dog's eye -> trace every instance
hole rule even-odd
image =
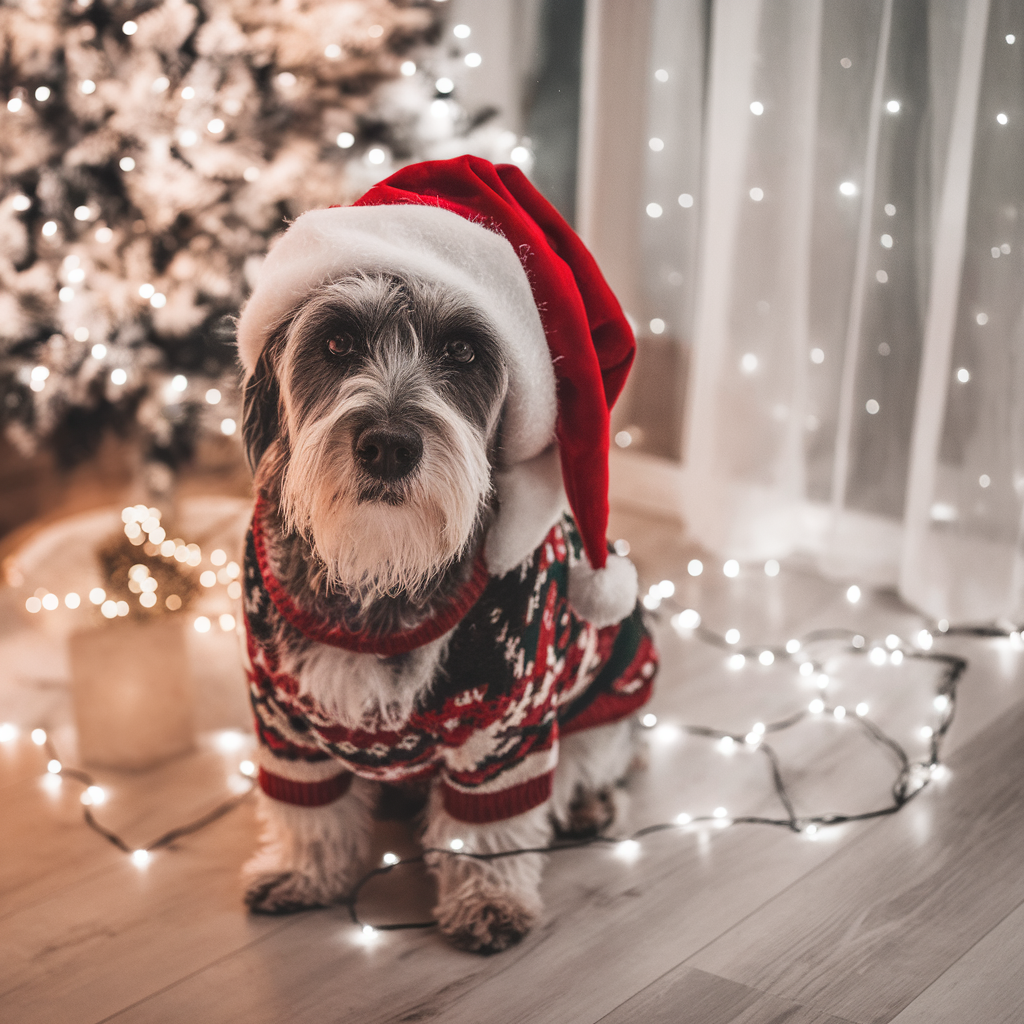
[[[327,347],[332,355],[339,356],[347,354],[352,349],[351,340],[343,335],[335,338],[331,338],[328,342]]]
[[[475,357],[475,353],[471,344],[463,339],[457,339],[448,343],[446,347],[445,354],[450,358],[456,362],[463,363],[470,363]]]

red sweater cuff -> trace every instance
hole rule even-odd
[[[488,793],[468,793],[443,784],[442,791],[445,810],[455,819],[469,823],[482,824],[507,819],[526,812],[546,802],[551,796],[553,772],[549,772],[510,788]]]
[[[341,797],[348,791],[352,778],[351,772],[344,772],[331,778],[315,782],[301,782],[287,779],[270,773],[261,767],[259,771],[259,786],[268,796],[279,801],[301,806],[310,807],[323,806]]]

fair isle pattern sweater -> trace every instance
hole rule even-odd
[[[396,732],[347,728],[335,721],[280,668],[271,619],[275,612],[311,638],[355,650],[352,634],[333,637],[295,609],[271,573],[256,518],[247,538],[245,601],[250,691],[259,741],[276,762],[303,762],[289,779],[260,769],[260,785],[270,797],[306,806],[327,804],[346,793],[353,773],[368,779],[397,784],[439,776],[446,811],[459,820],[482,823],[506,819],[544,803],[550,797],[559,735],[623,719],[648,701],[658,659],[639,607],[620,623],[599,630],[576,615],[568,601],[569,565],[581,557],[582,543],[571,518],[566,514],[529,558],[502,577],[481,577],[481,565],[471,588],[476,599],[453,628],[440,671],[404,726]]]

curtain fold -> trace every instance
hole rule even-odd
[[[701,183],[694,197],[701,224],[683,453],[683,513],[695,538],[722,557],[753,561],[810,549],[825,573],[898,588],[903,597],[938,619],[1018,619],[1024,611],[1024,119],[1024,19],[1015,0],[716,0],[711,7]],[[668,158],[658,173],[672,174]]]

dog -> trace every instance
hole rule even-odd
[[[279,913],[342,902],[369,867],[371,829],[377,809],[399,791],[422,798],[422,839],[437,886],[436,923],[456,947],[494,953],[520,940],[540,916],[541,853],[482,860],[467,855],[546,847],[554,834],[587,837],[607,828],[615,812],[614,790],[635,757],[634,713],[649,697],[658,658],[637,602],[636,572],[627,559],[607,554],[603,534],[576,522],[599,518],[584,499],[593,476],[576,472],[567,453],[576,448],[585,462],[607,432],[607,396],[601,393],[598,441],[560,431],[559,372],[571,372],[572,352],[560,364],[541,314],[544,243],[534,230],[538,196],[517,170],[462,158],[413,166],[367,196],[367,205],[305,214],[271,251],[239,326],[239,349],[246,372],[242,433],[258,497],[246,543],[244,593],[249,683],[259,741],[261,848],[243,869],[247,903],[254,912]],[[454,184],[488,214],[502,203],[500,225],[440,204],[439,187]],[[428,182],[431,202],[392,201],[388,192]],[[521,230],[532,231],[530,272],[514,242]],[[589,359],[597,345],[587,333],[584,348]]]

